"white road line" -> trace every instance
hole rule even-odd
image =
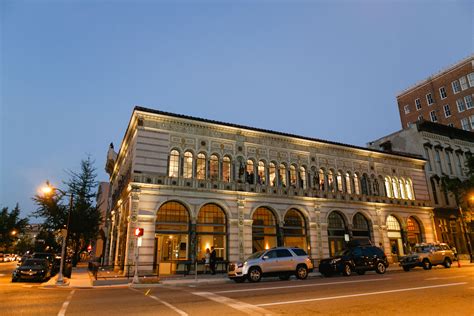
[[[459,283],[455,283],[438,285],[419,287],[390,290],[374,292],[363,293],[346,295],[335,296],[329,297],[324,297],[311,299],[299,300],[280,302],[271,303],[257,304],[254,306],[268,306],[288,304],[301,303],[317,301],[329,300],[345,298],[364,296],[376,295],[383,294],[399,292],[419,290],[426,289],[444,287],[454,286],[467,284],[467,282],[461,282]]]
[[[72,290],[70,294],[68,296],[66,300],[63,304],[61,309],[58,314],[58,316],[64,316],[68,306],[69,305],[73,295],[75,292],[75,290]]]
[[[220,296],[210,292],[194,292],[191,294],[204,297],[204,298],[212,300],[219,303],[223,304],[247,314],[252,315],[272,315],[271,312],[259,307],[240,301],[228,298],[229,297]]]
[[[424,279],[427,280],[436,280],[449,279],[460,278],[464,278],[468,276],[462,275],[461,276],[457,276],[445,277],[435,277]]]
[[[145,296],[149,297],[154,300],[155,300],[173,310],[177,313],[182,316],[187,316],[189,315],[185,312],[179,309],[167,302],[162,300],[159,298],[155,296],[151,295],[145,295]],[[131,288],[129,289],[137,292],[142,293],[141,291],[134,289]]]
[[[314,287],[318,286],[335,285],[343,284],[360,283],[367,282],[380,281],[384,281],[392,279],[390,278],[385,278],[381,279],[373,279],[363,280],[349,281],[324,283],[312,284],[296,285],[268,287],[257,288],[245,289],[233,290],[217,291],[213,293],[236,293],[240,292],[259,291],[264,291],[278,289],[300,288],[301,287]]]

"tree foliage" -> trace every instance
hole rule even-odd
[[[81,168],[79,172],[71,171],[68,172],[69,178],[65,183],[68,190],[64,191],[57,189],[51,196],[45,196],[37,195],[33,198],[38,207],[34,214],[35,216],[45,218],[43,228],[53,230],[58,230],[67,227],[68,231],[67,238],[68,246],[72,248],[74,253],[73,264],[78,261],[80,252],[85,249],[90,242],[95,239],[98,233],[100,224],[102,219],[99,211],[94,199],[97,185],[95,169],[89,156],[87,159],[81,161]]]
[[[0,213],[0,248],[4,251],[11,252],[13,249],[13,245],[17,240],[19,235],[25,232],[25,229],[28,224],[28,218],[20,218],[20,209],[18,204],[16,204],[15,208],[9,212],[8,207],[3,207]]]

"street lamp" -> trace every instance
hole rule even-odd
[[[60,268],[56,282],[57,285],[65,285],[63,274],[63,270],[65,254],[66,244],[67,237],[70,218],[71,213],[73,205],[73,193],[70,193],[70,199],[69,206],[68,217],[66,225],[66,228],[61,230],[62,238],[62,244],[61,257]],[[47,181],[45,186],[40,190],[46,195],[50,195],[54,193],[54,191],[58,191],[64,195],[68,195],[66,192],[58,188],[52,187],[48,181]]]

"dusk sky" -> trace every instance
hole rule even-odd
[[[1,35],[0,146],[0,206],[13,208],[18,201],[25,217],[36,209],[31,198],[47,179],[64,189],[62,182],[68,178],[66,170],[78,170],[81,162],[89,153],[94,160],[100,182],[109,180],[104,170],[106,154],[110,141],[118,150],[134,106],[138,105],[164,111],[363,146],[367,143],[401,128],[395,97],[400,91],[473,53],[474,18],[472,1],[153,1],[16,1],[2,0],[0,4]]]

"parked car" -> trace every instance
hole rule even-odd
[[[66,257],[64,261],[63,270],[63,276],[70,278],[71,277],[72,269],[72,263],[70,258]],[[59,255],[55,255],[54,260],[54,267],[55,271],[54,274],[58,273],[61,265],[61,256]]]
[[[51,273],[51,275],[55,275],[57,272],[59,268],[56,266],[54,258],[56,256],[52,253],[51,253],[36,252],[31,255],[31,258],[45,259],[48,261],[49,265],[49,269]]]
[[[411,269],[415,267],[423,267],[423,269],[427,270],[431,269],[433,265],[442,265],[446,268],[450,268],[452,263],[454,260],[454,254],[448,244],[442,243],[423,243],[421,244],[416,244],[411,254],[406,256],[401,257],[399,261],[400,266],[407,272]]]
[[[386,256],[380,248],[370,245],[364,245],[362,246],[357,246],[346,249],[339,252],[334,256],[330,258],[322,259],[319,265],[319,272],[324,276],[329,276],[340,273],[345,276],[350,276],[354,271],[360,275],[364,275],[366,271],[374,271],[380,274],[384,274],[389,264]]]
[[[291,275],[295,275],[298,279],[306,279],[308,275],[313,269],[313,265],[308,255],[303,249],[292,247],[279,247],[257,252],[248,257],[244,262],[229,263],[228,273],[228,277],[238,283],[243,282],[247,279],[251,282],[259,282],[263,276],[277,276],[282,280],[288,280]]]
[[[44,281],[50,278],[51,274],[50,273],[49,264],[48,260],[44,259],[30,258],[24,261],[20,266],[15,269],[12,275],[12,282],[16,282],[22,280],[27,280]]]
[[[5,254],[4,256],[4,253],[0,253],[0,262],[4,262],[5,259],[4,258]]]

